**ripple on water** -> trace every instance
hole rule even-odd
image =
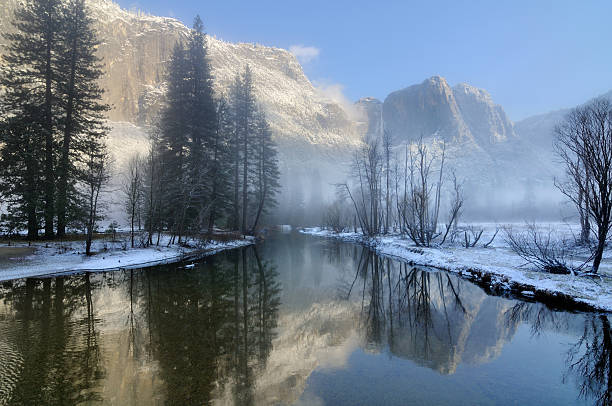
[[[17,383],[23,367],[23,358],[17,349],[13,346],[0,340],[0,405],[7,405],[10,400],[13,391]],[[1,336],[6,337],[3,331]]]

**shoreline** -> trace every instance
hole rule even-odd
[[[410,241],[402,239],[397,236],[383,236],[375,238],[367,238],[358,233],[337,233],[317,227],[299,229],[300,233],[322,238],[329,238],[360,245],[370,249],[380,255],[392,258],[410,265],[425,267],[452,273],[481,287],[489,294],[514,298],[526,301],[538,301],[556,309],[612,313],[612,280],[607,276],[602,276],[600,280],[582,276],[556,275],[521,268],[515,262],[503,267],[494,265],[484,266],[469,258],[469,254],[480,254],[482,250],[489,250],[493,256],[500,252],[490,248],[482,248],[466,250],[457,249],[423,248],[412,246]],[[462,253],[467,257],[462,259]]]
[[[173,246],[168,247],[163,244],[153,247],[128,249],[124,250],[118,249],[99,253],[93,256],[87,257],[79,252],[52,253],[52,251],[65,248],[64,243],[50,244],[37,247],[34,253],[22,258],[12,258],[10,262],[0,265],[0,282],[6,282],[20,279],[33,278],[46,278],[56,276],[81,273],[110,272],[131,269],[147,268],[156,266],[189,261],[196,261],[208,256],[214,255],[223,251],[249,246],[255,244],[255,238],[247,237],[243,239],[222,242],[210,241],[201,248],[190,249],[185,247]],[[67,245],[74,250],[80,242],[72,242]]]

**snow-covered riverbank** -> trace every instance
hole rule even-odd
[[[525,265],[525,261],[511,251],[500,234],[487,249],[481,246],[467,249],[458,245],[441,248],[418,248],[410,241],[397,236],[388,236],[368,239],[359,233],[336,233],[320,228],[305,228],[302,233],[321,237],[334,238],[349,242],[359,243],[368,246],[380,254],[394,257],[400,260],[419,265],[434,267],[456,273],[498,293],[508,292],[516,295],[562,305],[573,304],[578,308],[588,307],[605,311],[612,311],[612,262],[608,252],[601,266],[599,278],[567,275],[555,275],[534,270]],[[488,227],[486,234],[494,232]],[[487,243],[486,235],[481,239]]]
[[[0,281],[30,277],[43,276],[73,272],[96,271],[109,271],[128,268],[138,268],[184,261],[214,254],[221,251],[250,245],[255,243],[254,238],[250,237],[243,239],[220,242],[216,241],[210,241],[206,244],[189,248],[176,245],[168,246],[168,237],[164,237],[158,246],[130,249],[125,241],[113,242],[101,240],[94,240],[92,248],[97,254],[89,257],[84,254],[84,241],[68,242],[35,243],[30,246],[26,244],[13,244],[10,249],[14,255],[9,254],[0,260]]]

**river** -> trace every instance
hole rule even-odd
[[[204,405],[409,405],[414,404],[461,405],[491,404],[500,405],[576,405],[609,404],[612,384],[610,318],[608,314],[580,313],[552,310],[541,304],[489,295],[481,288],[446,272],[417,268],[378,255],[360,246],[298,234],[276,234],[257,246],[220,253],[189,267],[179,264],[143,269],[11,281],[0,285],[0,405]]]

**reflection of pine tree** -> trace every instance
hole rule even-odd
[[[276,269],[267,263],[262,263],[256,247],[253,250],[257,265],[255,282],[257,299],[256,318],[256,338],[258,342],[259,354],[258,356],[260,364],[264,365],[272,348],[272,341],[274,337],[274,331],[277,325],[277,315],[280,302],[279,298],[281,289],[279,284],[276,280],[278,276]]]
[[[24,359],[23,369],[16,385],[11,394],[11,404],[20,405],[40,404],[53,405],[78,404],[84,402],[99,400],[98,383],[104,374],[100,364],[99,334],[96,330],[96,321],[91,293],[95,287],[88,274],[83,276],[63,277],[41,281],[28,280],[22,285],[15,286],[0,298],[10,304],[15,311],[15,319],[20,320],[15,329],[14,340],[14,346],[18,348]],[[84,307],[87,311],[81,312]]]
[[[270,350],[277,318],[279,291],[276,272],[269,265],[258,260],[250,247],[242,251],[222,254],[211,258],[196,271],[186,271],[178,279],[175,272],[147,271],[147,282],[142,284],[144,311],[149,324],[152,354],[159,362],[162,378],[166,385],[167,394],[166,399],[168,404],[208,404],[218,392],[227,387],[232,391],[238,404],[253,403],[253,387],[254,368],[264,364]]]
[[[236,404],[245,405],[254,403],[253,392],[253,378],[256,371],[264,368],[271,349],[278,315],[280,288],[277,281],[278,273],[269,263],[262,261],[256,248],[241,251],[240,259],[235,263],[234,296],[234,336],[233,381],[234,385],[232,390]]]
[[[150,293],[147,285],[146,294],[150,296],[146,301],[152,339],[152,354],[159,361],[162,378],[166,384],[167,404],[209,404],[218,377],[217,372],[220,359],[230,344],[231,337],[227,333],[226,323],[230,316],[230,307],[229,294],[231,287],[231,277],[230,268],[226,262],[213,260],[215,265],[210,269],[206,268],[198,272],[186,272],[177,279],[176,274],[161,271],[152,273],[148,276],[152,279]]]

